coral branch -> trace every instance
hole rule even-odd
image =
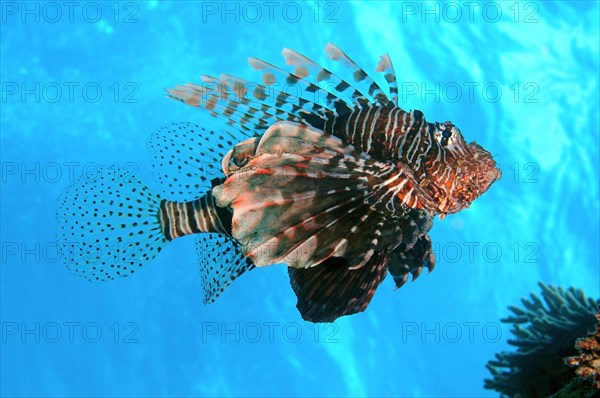
[[[575,344],[576,339],[594,329],[594,315],[600,305],[600,300],[587,298],[582,291],[571,288],[565,290],[539,283],[542,293],[540,298],[533,293],[529,298],[522,299],[522,308],[510,306],[511,315],[501,321],[512,325],[511,330],[515,338],[507,342],[516,347],[516,351],[498,353],[495,360],[490,360],[486,366],[494,378],[485,380],[485,388],[495,390],[506,396],[537,397],[563,393],[568,390],[570,394],[582,393],[590,395],[594,388],[591,382],[578,378],[598,374],[598,339],[592,342],[582,339],[577,348],[583,350],[580,356],[573,359],[579,367],[576,374],[565,363],[564,358],[578,354]],[[593,347],[597,351],[588,351],[582,347]]]

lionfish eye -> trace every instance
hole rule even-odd
[[[452,131],[445,125],[443,125],[439,123],[437,123],[437,128],[434,134],[436,141],[443,147],[447,146],[449,138],[452,136]]]

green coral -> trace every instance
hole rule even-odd
[[[565,393],[567,388],[574,397],[575,390],[584,392],[582,396],[590,395],[593,391],[592,385],[577,377],[573,369],[565,365],[564,358],[578,354],[575,344],[576,340],[594,329],[596,309],[600,306],[600,300],[587,298],[581,290],[570,288],[566,290],[540,283],[543,301],[532,292],[530,299],[522,299],[523,309],[512,305],[508,308],[513,314],[501,322],[512,324],[511,330],[516,338],[507,342],[516,347],[516,351],[496,353],[496,360],[490,360],[486,366],[494,378],[485,380],[484,388],[496,390],[505,396],[516,397],[545,397]]]

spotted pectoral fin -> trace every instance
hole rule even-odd
[[[290,283],[298,299],[297,307],[304,319],[311,322],[332,322],[341,316],[354,314],[365,310],[369,304],[377,288],[385,277],[390,256],[382,251],[374,254],[366,265],[357,269],[348,269],[348,263],[344,258],[332,257],[315,267],[306,269],[299,269],[289,268]]]
[[[407,250],[401,245],[391,253],[391,258],[389,266],[389,271],[395,282],[397,288],[402,287],[407,281],[410,273],[413,281],[419,277],[423,270],[423,268],[427,268],[429,273],[433,270],[435,265],[435,257],[432,248],[431,238],[426,234],[422,234],[411,248]]]

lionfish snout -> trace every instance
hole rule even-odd
[[[468,155],[458,158],[454,166],[454,172],[453,176],[444,187],[447,194],[448,201],[440,201],[438,208],[441,213],[451,214],[456,213],[470,206],[472,202],[489,189],[491,185],[501,177],[501,171],[498,167],[490,152],[473,142],[468,145]]]
[[[501,178],[502,173],[496,162],[490,152],[489,152],[479,145],[472,141],[469,145],[472,156],[471,162],[475,167],[474,179],[476,182],[476,190],[478,193],[477,197],[487,191],[493,183]]]
[[[492,183],[500,179],[502,175],[501,169],[497,167],[494,167],[492,171],[491,169],[488,173],[488,176],[487,176]]]

